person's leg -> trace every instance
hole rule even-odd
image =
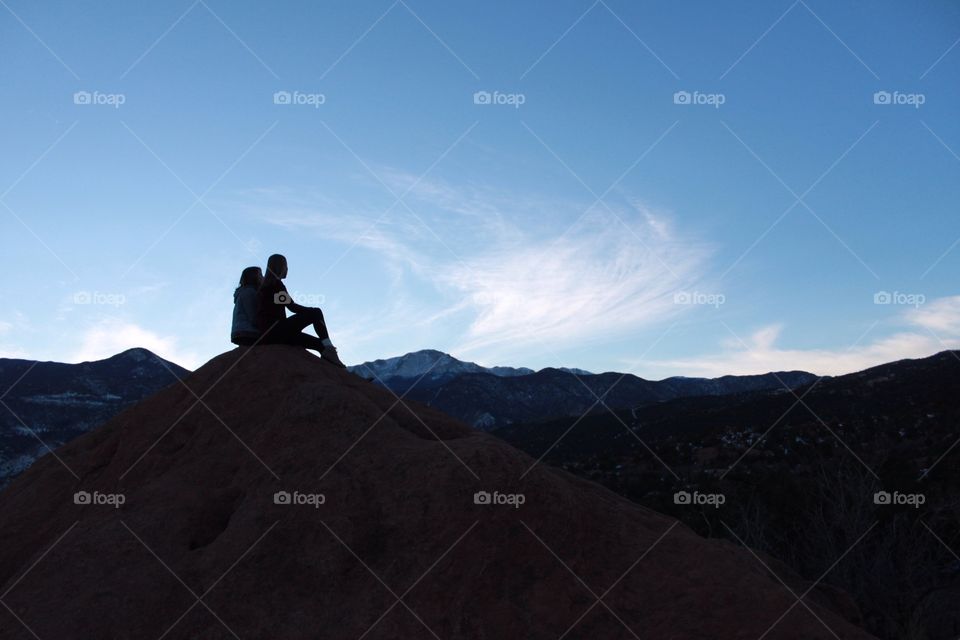
[[[305,327],[313,323],[317,317],[310,313],[299,313],[288,317],[277,323],[265,338],[264,342],[286,344],[311,349],[321,352],[327,347],[322,338],[313,336],[302,332]]]
[[[277,323],[275,327],[281,334],[291,334],[300,332],[313,322],[310,314],[304,313],[297,313],[286,317]]]
[[[324,359],[340,367],[345,368],[329,338],[323,318],[322,312],[318,309],[312,309],[306,312],[295,314],[276,324],[265,338],[264,342],[287,344],[315,350],[322,354]],[[320,337],[312,336],[300,331],[311,323]]]
[[[323,347],[322,354],[324,360],[342,368],[346,368],[346,366],[339,358],[336,347],[331,342],[322,311],[318,308],[312,308],[310,311],[310,316],[313,320],[313,326]]]
[[[318,308],[310,308],[302,312],[296,313],[284,319],[278,326],[282,326],[282,330],[286,332],[300,332],[308,326],[312,325],[318,337],[322,340],[328,340],[329,336],[322,311]]]
[[[322,311],[320,308],[312,308],[307,312],[306,312],[317,335],[322,340],[329,340],[329,336]]]
[[[301,343],[307,348],[316,349],[321,353],[324,360],[342,368],[346,368],[346,366],[339,358],[336,347],[332,343],[329,336],[322,311],[318,308],[311,308],[300,314],[295,314],[307,316],[305,318],[298,320],[298,324],[302,324],[305,320],[309,320],[317,334],[318,338],[313,337],[308,334],[302,334]]]
[[[299,346],[298,336],[299,336],[303,327],[299,322],[303,319],[295,316],[289,316],[277,322],[264,333],[262,340],[262,344],[283,344]]]
[[[326,347],[323,343],[320,338],[301,332],[297,334],[293,337],[293,342],[298,346],[308,349],[316,350],[318,353],[322,353]]]

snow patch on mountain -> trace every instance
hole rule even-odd
[[[532,369],[500,366],[494,367],[484,367],[472,362],[462,361],[446,353],[432,349],[425,349],[396,357],[371,361],[349,367],[352,372],[368,377],[374,377],[384,381],[393,378],[417,378],[436,379],[450,377],[466,373],[487,373],[502,377],[525,375],[533,373]]]
[[[107,393],[100,395],[95,395],[80,393],[73,391],[52,394],[41,394],[22,397],[22,400],[30,403],[63,406],[103,407],[124,400],[121,396],[115,394]]]

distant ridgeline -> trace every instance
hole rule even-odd
[[[613,385],[604,402],[613,409],[632,408],[678,398],[705,395],[721,395],[798,386],[816,378],[811,373],[795,372],[749,376],[726,376],[718,379],[672,378],[656,382],[618,373],[593,374],[582,369],[548,368],[535,372],[529,368],[489,367],[462,361],[438,350],[422,350],[397,357],[372,361],[350,367],[351,371],[440,410],[478,429],[489,430],[515,423],[583,413]],[[109,420],[120,411],[187,375],[189,371],[144,349],[131,349],[105,360],[75,364],[9,359],[0,359],[0,387],[5,393],[0,413],[0,488],[30,466],[38,457]]]
[[[0,358],[0,393],[4,394],[0,408],[0,488],[34,463],[37,458],[105,422],[125,408],[149,396],[186,375],[189,371],[144,349],[130,349],[105,360],[72,364]]]
[[[441,410],[476,428],[489,430],[515,423],[568,415],[579,416],[603,397],[606,405],[614,409],[629,409],[684,397],[725,395],[764,390],[788,390],[811,382],[817,377],[810,373],[795,371],[743,376],[726,376],[714,379],[674,377],[658,381],[650,381],[633,375],[613,372],[594,374],[581,369],[545,368],[536,372],[526,368],[497,367],[487,368],[471,362],[464,362],[437,350],[422,350],[394,358],[373,361],[350,367],[352,371],[382,384],[395,392]]]

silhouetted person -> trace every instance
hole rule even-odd
[[[330,340],[322,311],[318,308],[305,307],[296,303],[288,293],[282,281],[287,275],[287,262],[285,257],[279,254],[269,256],[267,267],[267,272],[257,292],[257,326],[263,335],[262,342],[269,344],[287,344],[316,350],[322,354],[323,359],[341,367],[345,367],[338,357],[336,348]],[[309,325],[313,325],[317,338],[302,332]],[[287,308],[294,314],[286,317]]]
[[[231,342],[237,345],[244,346],[251,346],[260,338],[261,332],[257,325],[257,292],[263,280],[263,276],[260,267],[252,266],[244,269],[240,278],[239,284],[234,293],[234,305],[231,335]]]

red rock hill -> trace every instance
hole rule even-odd
[[[691,639],[696,638],[870,638],[832,609],[845,599],[815,589],[796,605],[806,587],[777,562],[763,558],[789,589],[747,550],[721,541],[703,539],[675,521],[535,460],[492,436],[474,430],[424,405],[398,400],[391,393],[293,347],[269,346],[221,354],[191,375],[38,462],[0,496],[0,639],[226,638],[440,638],[444,639],[597,638]],[[524,505],[474,504],[477,491],[523,494]],[[75,504],[76,493],[90,496],[90,504]]]

